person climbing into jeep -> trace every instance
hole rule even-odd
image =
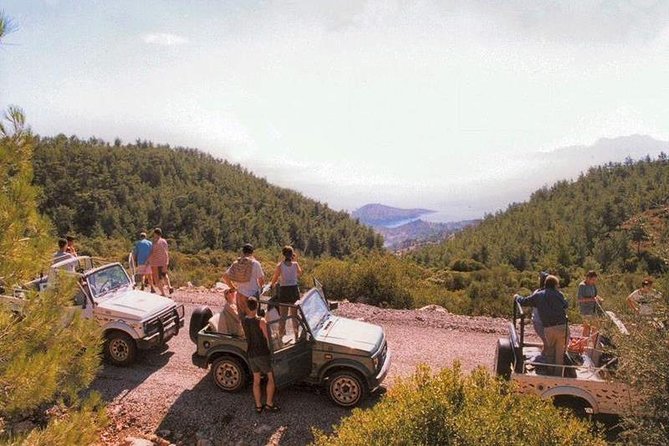
[[[259,297],[261,290],[265,283],[264,273],[261,264],[254,256],[254,249],[253,245],[247,243],[242,248],[242,257],[235,260],[222,276],[222,280],[229,286],[231,290],[237,291],[237,308],[241,317],[246,314],[247,306],[247,302],[250,297]]]
[[[276,412],[280,409],[273,401],[276,388],[271,363],[270,352],[268,344],[268,331],[267,324],[264,318],[260,318],[257,313],[259,302],[256,297],[249,297],[246,302],[246,308],[242,323],[246,334],[248,362],[253,376],[253,392],[256,413],[260,414],[264,410],[272,412]],[[262,393],[261,382],[262,374],[267,375],[266,396],[266,401],[264,406],[262,402]]]

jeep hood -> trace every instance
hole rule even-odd
[[[348,350],[355,350],[359,353],[370,354],[374,353],[380,346],[384,337],[383,330],[380,326],[364,322],[344,318],[332,315],[318,333],[316,337],[317,341],[327,345],[326,349],[339,351]]]
[[[126,288],[113,292],[98,301],[94,312],[107,316],[136,320],[140,321],[151,317],[175,305],[174,301],[168,298],[145,292]]]

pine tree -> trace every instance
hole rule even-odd
[[[0,304],[0,444],[60,445],[87,444],[95,442],[97,432],[104,420],[104,412],[99,409],[99,397],[94,396],[81,403],[78,394],[92,381],[99,366],[100,333],[94,322],[86,320],[67,310],[71,288],[64,286],[51,292],[27,296],[21,310]],[[18,107],[10,107],[0,123],[0,289],[0,293],[10,294],[16,287],[39,274],[48,265],[51,226],[37,211],[37,190],[32,184],[32,155],[34,139],[25,125],[24,115]],[[13,25],[0,11],[0,42]],[[55,406],[59,409],[48,413],[59,415],[46,415],[45,409]]]

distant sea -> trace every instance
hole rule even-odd
[[[458,220],[449,215],[444,212],[437,211],[435,212],[423,214],[417,217],[397,220],[386,224],[382,227],[389,228],[394,228],[419,220],[428,221],[426,222],[443,223],[456,221]]]

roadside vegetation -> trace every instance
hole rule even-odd
[[[100,364],[99,350],[100,336],[96,324],[67,311],[66,296],[70,296],[68,286],[38,296],[31,296],[27,305],[21,313],[0,304],[0,444],[64,446],[93,443],[107,421],[98,394],[81,399],[80,394],[93,380]],[[12,286],[31,280],[48,266],[52,228],[50,223],[38,210],[37,202],[40,192],[33,184],[33,140],[21,108],[10,106],[0,120],[0,294],[11,293]],[[17,28],[14,22],[0,10],[0,51],[6,36]]]
[[[382,401],[369,409],[356,409],[336,427],[331,435],[315,431],[315,446],[422,445],[451,445],[464,446],[543,445],[578,446],[582,445],[601,446],[607,444],[600,436],[593,432],[590,423],[575,418],[565,411],[555,408],[550,402],[526,395],[520,395],[511,391],[506,383],[496,379],[483,369],[477,369],[468,376],[462,373],[457,363],[451,368],[445,368],[433,375],[430,369],[425,366],[419,367],[412,377],[396,382]]]
[[[82,401],[78,395],[92,382],[99,367],[100,334],[95,323],[83,319],[76,313],[67,311],[71,288],[66,286],[38,296],[29,296],[28,305],[19,312],[14,312],[12,308],[0,306],[0,444],[58,445],[89,444],[96,440],[98,433],[105,423],[105,413],[96,394]],[[0,129],[0,286],[2,294],[10,294],[13,285],[26,282],[37,276],[49,264],[45,261],[51,248],[50,223],[38,213],[36,201],[39,192],[32,184],[32,140],[25,126],[25,119],[20,109],[11,106],[6,113]],[[0,23],[6,19],[0,15]]]

